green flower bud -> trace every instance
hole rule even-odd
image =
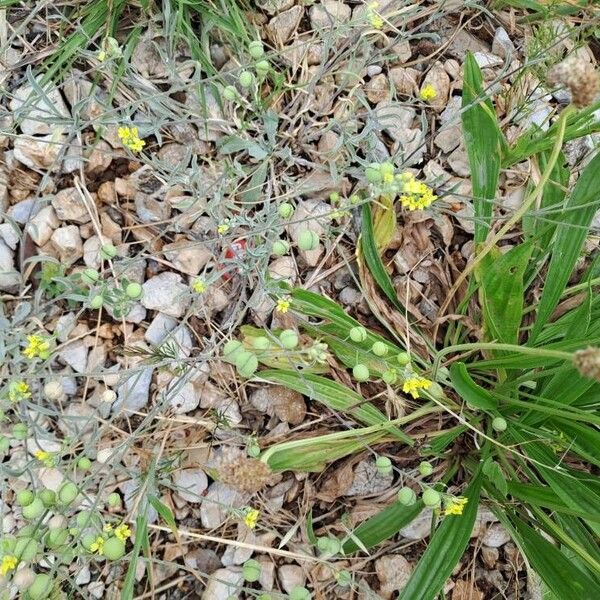
[[[388,457],[384,456],[379,456],[376,460],[376,467],[378,471],[381,475],[388,475],[392,473],[393,469],[392,462]]]
[[[40,498],[35,498],[32,502],[22,508],[22,513],[24,518],[30,520],[37,519],[43,515],[46,510],[46,508]]]
[[[369,370],[367,366],[363,364],[358,364],[353,367],[353,376],[357,381],[362,382],[367,381],[370,376]]]
[[[418,469],[420,474],[425,477],[430,476],[433,472],[433,467],[430,463],[426,461],[422,461],[419,465]]]
[[[37,574],[32,584],[28,589],[27,592],[31,600],[42,600],[48,597],[52,591],[54,583],[50,576],[46,574]]]
[[[291,204],[287,203],[283,203],[279,205],[278,209],[278,213],[281,218],[285,219],[289,219],[294,213],[294,208]]]
[[[290,246],[288,242],[284,240],[278,240],[273,243],[272,250],[272,254],[276,256],[282,256],[286,255],[289,251]]]
[[[15,556],[19,561],[28,562],[33,561],[39,550],[39,543],[34,539],[28,537],[26,538],[21,538],[17,539],[13,551]]]
[[[261,573],[261,566],[258,561],[253,559],[248,559],[242,566],[242,574],[245,580],[250,583],[258,581],[260,577]]]
[[[88,470],[91,468],[92,464],[91,460],[87,457],[83,456],[85,457],[82,457],[78,460],[77,467],[82,470]]]
[[[84,282],[89,285],[93,285],[97,282],[99,278],[99,274],[96,270],[91,268],[88,268],[83,271],[81,276],[83,281]]]
[[[267,75],[270,70],[270,65],[268,61],[266,60],[262,60],[258,62],[257,62],[255,66],[256,72],[258,76],[263,77]]]
[[[106,259],[110,259],[114,258],[117,254],[118,252],[115,246],[111,243],[107,243],[102,246],[100,252],[102,257]]]
[[[423,493],[422,498],[424,505],[430,507],[436,507],[440,505],[441,500],[441,496],[437,491],[432,488],[427,488]]]
[[[270,340],[266,337],[265,336],[261,336],[252,339],[252,344],[255,349],[263,351],[269,349],[271,345],[271,344]]]
[[[12,583],[20,590],[18,591],[25,592],[32,585],[35,580],[35,574],[33,570],[29,568],[20,568],[14,575],[12,579]]]
[[[94,310],[100,309],[102,307],[103,303],[103,296],[101,295],[96,295],[91,298],[91,299],[89,303],[90,308]]]
[[[289,600],[311,600],[311,595],[309,591],[305,587],[299,586],[295,586],[291,591],[289,595]]]
[[[380,169],[380,165],[377,163],[372,163],[365,169],[365,175],[368,182],[374,184],[381,183],[383,178]]]
[[[244,350],[243,345],[240,341],[236,340],[230,340],[224,345],[222,355],[224,360],[231,363],[234,363],[237,356]]]
[[[364,342],[367,338],[367,330],[363,327],[359,326],[355,326],[350,329],[349,334],[351,340],[357,343]]]
[[[239,80],[238,78],[239,83],[242,88],[247,88],[251,87],[254,81],[254,77],[252,73],[248,71],[242,71],[239,76]]]
[[[298,335],[295,331],[290,329],[286,329],[280,333],[279,338],[282,345],[285,349],[291,350],[295,348],[299,343],[299,339]]]
[[[113,536],[107,539],[104,544],[103,551],[105,557],[110,560],[118,560],[124,556],[125,552],[125,543],[118,538]]]
[[[346,570],[342,570],[335,573],[336,582],[338,586],[343,587],[349,587],[352,583],[352,576],[350,572]]]
[[[492,422],[492,427],[494,431],[499,432],[504,432],[507,428],[507,423],[505,419],[501,417],[495,417]]]
[[[375,355],[381,357],[385,356],[388,352],[388,348],[386,344],[385,343],[380,341],[377,341],[373,343],[371,350]]]
[[[398,354],[396,358],[399,365],[403,366],[407,365],[410,361],[410,355],[406,352],[402,352]]]
[[[395,168],[393,164],[389,162],[385,162],[380,165],[380,172],[383,178],[387,176],[392,176],[393,178]]]
[[[248,444],[247,449],[247,454],[252,458],[257,458],[260,454],[260,447],[256,441],[256,440],[252,439]]]
[[[77,486],[72,482],[65,482],[60,488],[58,494],[58,498],[61,504],[68,505],[72,503],[77,497],[79,493]]]
[[[299,249],[303,251],[310,251],[314,250],[318,247],[319,243],[319,237],[314,231],[306,229],[300,232],[298,236],[297,244]]]
[[[29,490],[21,490],[16,495],[16,500],[18,505],[22,507],[26,506],[32,503],[35,497],[33,493]]]
[[[340,200],[340,196],[338,192],[332,192],[329,197],[330,202],[334,204],[338,203]]]
[[[238,93],[236,89],[233,85],[227,85],[223,90],[222,94],[225,99],[226,100],[232,102],[236,101],[238,98]]]
[[[143,290],[142,286],[136,282],[131,282],[126,286],[125,293],[128,297],[135,300],[141,297]]]
[[[253,376],[256,371],[258,367],[258,361],[257,357],[253,354],[247,351],[242,351],[236,356],[235,363],[236,369],[239,375],[245,378],[249,378]]]
[[[121,498],[119,494],[115,492],[113,492],[108,496],[107,501],[108,505],[113,508],[118,507],[121,505]]]
[[[398,376],[397,372],[392,369],[390,369],[385,371],[382,375],[382,379],[385,383],[389,385],[393,385],[397,382]]]
[[[48,489],[43,489],[45,490],[40,491],[39,496],[46,508],[53,507],[56,503],[56,492],[52,490]]]
[[[409,506],[415,504],[416,500],[416,493],[411,488],[407,487],[402,487],[397,494],[398,501],[405,506]]]
[[[27,438],[28,434],[28,426],[24,423],[16,423],[12,428],[12,434],[15,439],[19,440],[23,440]]]
[[[264,49],[263,45],[261,41],[256,40],[251,42],[248,47],[249,54],[253,59],[258,60],[264,55]]]

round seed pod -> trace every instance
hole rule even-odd
[[[116,392],[110,389],[106,389],[102,394],[101,398],[103,402],[107,403],[111,403],[111,404],[116,400],[117,396]]]
[[[4,535],[0,540],[0,553],[5,554],[13,554],[17,539],[14,535]]]
[[[66,528],[68,523],[65,517],[61,515],[55,515],[48,521],[47,525],[49,530]]]
[[[65,544],[69,536],[69,531],[66,528],[62,529],[55,529],[48,531],[45,537],[46,546],[51,549],[55,549]]]
[[[382,379],[385,383],[389,385],[393,385],[397,382],[398,376],[397,372],[395,370],[391,369],[390,370],[386,370],[382,375]]]
[[[72,503],[77,497],[79,493],[77,486],[72,482],[66,482],[60,487],[58,494],[58,498],[61,504],[68,505]]]
[[[46,510],[46,508],[40,498],[35,498],[32,502],[26,506],[23,507],[22,510],[23,517],[29,520],[37,519],[43,515]]]
[[[103,296],[98,294],[92,297],[89,303],[90,308],[94,310],[96,310],[101,308],[103,304]]]
[[[20,538],[16,540],[15,546],[13,551],[15,556],[19,561],[28,562],[32,561],[38,553],[39,547],[39,543],[33,538],[26,537],[24,538]]]
[[[430,463],[426,461],[422,461],[419,465],[418,469],[420,474],[425,477],[431,475],[433,472],[433,467]]]
[[[143,292],[143,288],[139,283],[135,282],[130,282],[126,287],[125,292],[128,297],[132,299],[136,299],[140,298]]]
[[[261,59],[264,54],[264,49],[263,45],[261,41],[256,40],[251,42],[248,47],[249,54],[253,59],[257,60]]]
[[[353,376],[357,381],[362,382],[367,381],[370,376],[369,370],[366,365],[362,364],[358,364],[353,367]]]
[[[250,583],[258,581],[260,577],[262,569],[260,564],[257,560],[249,559],[242,566],[242,574],[245,580]]]
[[[103,551],[104,555],[107,559],[112,560],[117,560],[123,557],[125,553],[125,544],[118,538],[113,536],[107,539],[104,544]]]
[[[257,357],[253,354],[249,352],[245,351],[241,351],[236,357],[235,362],[236,369],[239,375],[245,378],[249,378],[253,376],[256,371],[258,367],[258,361]]]
[[[507,428],[507,423],[505,419],[501,417],[495,417],[492,422],[492,427],[494,431],[499,432],[504,432]]]
[[[239,80],[238,78],[239,83],[242,88],[247,88],[251,87],[254,82],[254,76],[251,72],[247,71],[242,71],[239,76]]]
[[[91,460],[87,457],[84,456],[79,459],[77,463],[77,467],[80,469],[84,470],[88,470],[91,468],[92,464]]]
[[[271,68],[269,62],[266,60],[262,60],[258,62],[257,62],[255,66],[256,72],[260,77],[263,77],[267,75]]]
[[[97,527],[99,530],[102,526],[102,519],[97,513],[90,510],[83,510],[78,513],[76,517],[76,521],[77,525],[80,529],[91,527]]]
[[[314,250],[318,247],[319,243],[319,237],[314,231],[310,230],[304,230],[299,233],[297,243],[299,249],[303,251],[310,251]]]
[[[411,488],[407,487],[402,487],[398,492],[397,497],[399,502],[405,506],[409,506],[415,504],[416,500],[416,493]]]
[[[237,340],[230,340],[224,345],[222,353],[223,359],[229,362],[234,363],[236,358],[239,353],[243,351],[243,344]]]
[[[46,508],[53,507],[56,503],[56,498],[57,498],[56,494],[53,490],[47,489],[43,489],[45,490],[40,491],[39,496]]]
[[[311,600],[311,595],[308,589],[302,586],[295,586],[291,591],[289,595],[289,600]]]
[[[12,428],[12,436],[18,440],[23,440],[27,438],[28,434],[28,426],[24,423],[16,423]]]
[[[113,492],[108,496],[107,501],[108,505],[113,508],[118,507],[121,505],[121,498],[119,494],[115,492]]]
[[[327,543],[326,552],[331,555],[338,554],[341,550],[341,543],[336,537],[332,537],[327,538]]]
[[[372,346],[371,351],[377,356],[382,357],[388,354],[388,348],[386,344],[380,341],[376,341]]]
[[[338,586],[343,587],[349,587],[352,583],[352,576],[350,572],[346,570],[339,570],[335,575],[336,581]]]
[[[285,256],[289,251],[290,246],[288,242],[284,240],[278,240],[273,243],[272,250],[272,254],[276,256]]]
[[[117,254],[118,252],[115,246],[111,243],[107,243],[102,246],[100,252],[102,257],[106,259],[110,259],[114,258]]]
[[[396,358],[398,363],[402,366],[403,366],[407,365],[410,361],[410,355],[406,352],[402,352],[398,354]]]
[[[20,490],[16,495],[16,501],[19,506],[24,507],[32,503],[35,497],[33,493],[29,490]]]
[[[82,281],[89,285],[94,285],[98,280],[100,276],[96,270],[91,268],[86,268],[82,273],[81,278],[82,276]]]
[[[85,549],[89,551],[92,545],[96,540],[97,536],[98,537],[96,533],[92,532],[88,532],[84,534],[83,534],[80,539],[81,544]]]
[[[379,169],[382,177],[384,178],[387,176],[392,176],[393,178],[394,172],[394,165],[389,162],[385,162],[380,165],[380,169]]]
[[[33,582],[27,591],[28,594],[31,600],[42,600],[48,597],[52,591],[54,581],[46,574],[37,574]]]
[[[351,340],[357,343],[363,342],[367,339],[367,335],[368,335],[367,331],[364,327],[360,326],[355,326],[350,329],[349,334]]]
[[[379,456],[376,460],[376,467],[379,473],[383,475],[387,475],[392,473],[393,469],[391,460],[385,456]]]
[[[282,345],[285,349],[291,350],[295,348],[299,343],[299,339],[298,335],[295,331],[290,329],[286,329],[280,333],[279,338]]]
[[[9,450],[10,446],[10,440],[5,436],[1,436],[0,434],[0,454],[4,454],[5,453]]]
[[[373,184],[382,183],[383,177],[380,169],[380,165],[377,163],[372,163],[365,169],[365,176],[368,182]]]
[[[64,393],[64,389],[60,381],[48,381],[44,386],[43,390],[45,397],[49,400],[57,400],[61,398]]]
[[[432,488],[427,488],[423,493],[422,497],[423,503],[427,506],[432,507],[436,507],[440,505],[441,500],[441,496],[437,491]]]
[[[279,205],[278,209],[278,213],[281,218],[285,219],[289,219],[293,214],[295,209],[294,208],[291,204],[287,203],[283,203]]]
[[[12,579],[12,583],[22,592],[26,591],[33,583],[35,579],[35,574],[33,570],[29,568],[20,568],[14,575]]]
[[[253,347],[258,350],[266,350],[270,348],[271,344],[270,340],[266,337],[265,336],[261,336],[259,337],[253,338],[252,343]]]
[[[238,98],[238,93],[236,89],[233,85],[228,85],[223,89],[222,94],[225,99],[226,100],[232,102],[236,101]]]

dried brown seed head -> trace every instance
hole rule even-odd
[[[600,83],[598,74],[594,66],[590,63],[576,56],[571,56],[554,67],[549,71],[547,79],[548,83],[553,86],[562,85],[569,88],[571,92],[573,105],[579,108],[591,105],[595,99],[599,91]]]
[[[600,381],[600,348],[594,347],[589,347],[585,349],[575,352],[573,359],[574,365],[583,376]]]
[[[257,459],[247,457],[242,451],[236,449],[225,451],[223,456],[217,469],[220,481],[234,488],[244,492],[255,493],[263,489],[270,484],[273,478],[273,474],[269,466],[265,463]]]

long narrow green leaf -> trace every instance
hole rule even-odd
[[[468,372],[465,364],[461,362],[456,362],[451,365],[449,372],[451,382],[454,389],[469,406],[485,410],[491,410],[497,408],[497,402],[496,398],[472,379]]]
[[[145,539],[147,536],[147,519],[146,515],[139,515],[136,520],[135,535],[135,541],[133,549],[129,558],[129,565],[121,593],[121,600],[132,600],[134,593],[135,580],[137,561]]]

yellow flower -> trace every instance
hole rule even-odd
[[[9,385],[8,397],[11,402],[17,402],[27,398],[31,397],[30,387],[25,381],[21,380],[17,381],[12,381]]]
[[[261,512],[256,509],[248,509],[244,517],[244,522],[247,527],[253,530],[256,526]]]
[[[229,232],[230,227],[229,223],[226,221],[218,225],[217,230],[218,234],[221,235],[225,234],[228,230]]]
[[[131,531],[127,524],[123,523],[116,527],[115,532],[115,536],[124,543],[131,535]]]
[[[4,576],[10,571],[16,568],[18,563],[18,559],[14,556],[10,555],[7,555],[2,558],[2,562],[0,566],[0,574]]]
[[[206,283],[201,279],[196,279],[192,284],[192,288],[195,293],[201,294],[205,292],[206,290]]]
[[[36,458],[37,459],[42,462],[43,462],[51,458],[51,454],[49,452],[41,450],[38,450],[33,453]]]
[[[432,382],[427,379],[419,377],[413,377],[406,380],[403,385],[403,392],[411,395],[414,399],[419,398],[418,389],[427,389],[431,386]]]
[[[403,207],[409,210],[423,210],[432,204],[437,198],[430,187],[423,183],[416,180],[412,174],[407,172],[396,178],[401,184],[402,194],[399,199]]]
[[[105,525],[104,523],[103,530],[104,532],[109,533],[113,530],[113,528],[112,524],[108,523],[106,523]]]
[[[128,148],[134,152],[141,152],[146,143],[145,141],[139,138],[138,129],[137,127],[118,127],[118,136],[123,144],[124,146]]]
[[[420,91],[419,95],[422,100],[427,102],[436,98],[437,96],[437,92],[431,84],[427,84]]]
[[[28,345],[23,351],[24,356],[30,359],[38,357],[45,361],[50,355],[50,344],[47,338],[39,335],[31,335],[27,337]]]
[[[281,313],[283,314],[287,313],[289,308],[290,308],[291,304],[290,300],[285,298],[278,298],[277,302],[276,311]]]
[[[107,54],[105,50],[100,50],[97,55],[97,58],[99,62],[103,62],[106,60],[107,56]]]
[[[444,514],[445,516],[454,515],[462,515],[464,508],[468,501],[468,498],[464,497],[453,497],[448,500],[445,506]]]
[[[90,546],[90,550],[92,553],[96,553],[100,555],[102,555],[105,541],[103,537],[100,536],[96,538],[96,540]]]

